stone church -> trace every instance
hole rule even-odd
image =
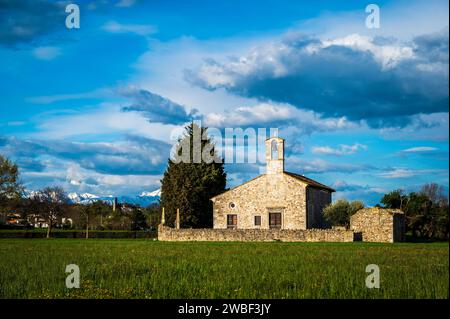
[[[325,185],[301,175],[284,171],[284,139],[277,137],[273,137],[266,140],[266,173],[212,198],[213,206],[213,229],[278,229],[301,230],[316,228],[327,228],[322,214],[323,208],[331,202],[331,195],[335,190]]]

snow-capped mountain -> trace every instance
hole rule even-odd
[[[94,194],[86,193],[79,194],[75,192],[69,193],[67,196],[70,202],[74,204],[88,204],[92,203],[96,201],[101,201],[106,202],[112,205],[115,198],[117,198],[117,202],[122,204],[125,203],[146,207],[152,204],[157,203],[160,199],[161,193],[161,189],[156,190],[151,192],[143,192],[139,195],[135,195],[113,196],[112,195],[106,196],[99,196]],[[35,196],[39,194],[39,192],[33,191],[26,191],[26,196],[29,197]]]
[[[81,194],[73,193],[69,193],[68,196],[69,200],[73,203],[90,203],[92,202],[100,199],[100,197],[96,195],[87,193]]]
[[[86,193],[82,194],[72,193],[68,194],[68,198],[72,203],[83,204],[88,204],[97,201],[103,201],[112,204],[116,196],[118,203],[126,203],[140,206],[145,207],[151,204],[156,203],[159,201],[161,193],[160,189],[154,191],[150,192],[143,192],[139,195],[111,196],[99,196],[92,194]]]
[[[142,207],[146,207],[152,204],[156,203],[160,200],[160,196],[159,195],[155,196],[142,196],[142,193],[141,195],[135,196],[117,196],[117,199],[118,203],[125,203],[137,205]],[[111,204],[114,199],[114,197],[108,197],[109,201],[111,201]],[[102,199],[100,200],[104,200],[106,199]]]
[[[154,196],[160,197],[161,195],[161,189],[158,189],[152,192],[142,192],[140,196],[143,197],[156,197]]]

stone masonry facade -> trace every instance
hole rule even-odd
[[[405,215],[401,210],[395,209],[388,209],[376,207],[371,208],[365,208],[358,211],[351,217],[350,224],[350,228],[353,232],[361,234],[361,240],[371,242],[387,242],[391,243],[400,241],[404,241],[405,227]]]
[[[227,192],[213,201],[213,224],[216,229],[227,229],[227,215],[232,214],[237,214],[237,229],[269,229],[269,212],[280,212],[282,217],[281,224],[283,229],[307,229],[306,215],[302,213],[306,211],[306,185],[287,175],[280,174],[275,176],[262,175],[253,180]],[[261,224],[258,228],[254,223],[255,216],[260,216],[261,220]]]
[[[158,240],[165,241],[264,241],[307,242],[352,242],[354,239],[354,232],[347,230],[317,229],[305,230],[269,229],[182,229],[178,229],[160,225],[158,228]]]

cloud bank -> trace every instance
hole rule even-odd
[[[185,79],[194,85],[210,90],[223,88],[232,93],[240,96],[281,103],[287,103],[301,109],[311,110],[327,117],[345,117],[353,121],[365,120],[373,128],[398,126],[402,127],[412,122],[413,116],[420,114],[429,114],[448,111],[448,28],[443,31],[414,38],[411,42],[407,43],[390,38],[373,38],[356,34],[330,40],[322,40],[318,38],[301,35],[289,35],[284,40],[258,47],[245,56],[230,58],[222,62],[212,59],[208,59],[196,69],[185,70]]]

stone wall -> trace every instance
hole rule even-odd
[[[374,207],[372,208],[365,208],[360,210],[351,217],[350,224],[350,229],[356,233],[361,233],[361,237],[362,241],[375,242],[388,242],[403,241],[404,237],[405,225],[404,214],[402,211],[394,209],[389,209]]]
[[[165,241],[274,241],[297,242],[352,242],[354,235],[352,231],[344,230],[319,229],[301,230],[265,229],[176,229],[160,225],[158,228],[158,240]]]
[[[282,229],[306,229],[306,184],[286,174],[265,174],[213,198],[213,224],[215,229],[227,229],[227,214],[237,214],[237,229],[269,229],[269,210],[277,210],[282,212]],[[261,216],[261,227],[255,227],[254,222],[255,216]]]

